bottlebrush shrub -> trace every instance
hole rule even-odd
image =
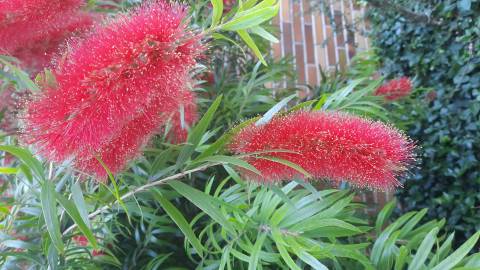
[[[58,162],[73,158],[76,167],[101,178],[106,176],[105,170],[97,160],[101,159],[114,174],[124,167],[127,161],[137,155],[141,146],[171,118],[178,120],[177,113],[182,105],[188,113],[185,122],[189,125],[195,120],[191,97],[187,91],[188,72],[195,63],[195,59],[202,50],[198,36],[187,30],[184,21],[186,13],[185,7],[160,1],[155,1],[140,7],[125,15],[120,15],[104,25],[98,25],[83,39],[77,41],[64,52],[64,58],[58,59],[53,74],[56,79],[56,86],[45,86],[41,94],[28,104],[25,116],[25,141],[37,146],[40,152],[50,160]]]
[[[90,28],[94,20],[91,14],[79,10],[84,3],[82,0],[70,0],[66,1],[54,0],[10,0],[0,2],[0,49],[3,53],[7,53],[20,59],[25,67],[33,71],[38,71],[49,63],[52,57],[57,51],[59,46],[67,39]]]
[[[412,142],[397,130],[380,122],[376,122],[343,113],[313,111],[313,112],[301,111],[284,116],[277,117],[264,125],[252,124],[242,129],[233,139],[229,147],[230,151],[236,154],[247,154],[264,151],[273,151],[266,154],[248,157],[247,161],[260,170],[261,176],[249,171],[243,171],[245,177],[254,181],[273,182],[298,178],[304,178],[302,173],[293,168],[268,159],[270,157],[286,160],[300,166],[315,178],[337,181],[350,181],[354,186],[376,188],[386,190],[400,185],[397,178],[403,174],[414,159],[413,151],[414,147]],[[291,152],[274,152],[279,149]]]
[[[407,96],[411,93],[412,89],[412,83],[408,77],[402,77],[397,79],[391,80],[379,87],[374,93],[374,95],[383,96],[386,100],[390,101],[394,101],[402,98]]]

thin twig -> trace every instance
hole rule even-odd
[[[134,189],[128,192],[121,196],[119,200],[114,201],[112,204],[115,204],[138,193],[148,190],[153,187],[161,185],[168,181],[178,179],[183,177],[187,175],[198,171],[202,171],[210,167],[218,165],[223,163],[209,163],[211,164],[206,164],[197,168],[189,170],[155,181],[149,183]],[[109,204],[104,206],[89,214],[88,217],[90,219],[111,208],[111,204]],[[77,224],[73,224],[64,231],[63,236],[67,234],[77,227]]]

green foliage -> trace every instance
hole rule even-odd
[[[412,11],[431,16],[431,21],[442,22],[438,24],[417,22],[394,12],[387,12],[382,9],[371,9],[371,18],[373,30],[372,40],[382,61],[384,73],[388,78],[404,75],[414,78],[417,84],[431,88],[435,91],[418,96],[416,102],[397,110],[400,116],[397,122],[408,124],[410,135],[419,142],[422,148],[417,168],[411,178],[404,183],[404,189],[398,191],[398,199],[406,212],[414,209],[429,208],[428,218],[447,218],[446,229],[456,229],[460,244],[480,229],[480,213],[477,208],[480,203],[480,120],[480,38],[479,1],[392,1]]]
[[[300,186],[297,182],[292,182],[282,187],[272,186],[267,188],[242,182],[224,187],[232,176],[227,176],[216,189],[208,188],[202,192],[180,182],[171,182],[170,186],[204,211],[194,218],[193,226],[198,226],[202,223],[199,237],[209,254],[198,263],[205,268],[214,265],[222,269],[241,269],[243,265],[248,265],[250,269],[258,269],[261,264],[261,269],[279,269],[291,264],[290,268],[303,269],[309,265],[318,270],[347,258],[355,259],[368,268],[372,266],[361,250],[367,247],[367,243],[349,244],[348,239],[366,232],[368,228],[363,220],[355,217],[355,210],[360,206],[351,202],[353,195],[345,191],[330,190],[316,191],[295,188]],[[206,215],[212,219],[205,219]]]
[[[253,1],[248,1],[244,3],[240,1],[237,7],[228,14],[221,24],[217,26],[221,19],[223,3],[222,1],[216,0],[212,0],[213,10],[211,30],[224,31],[236,31],[243,41],[253,52],[258,59],[265,65],[268,65],[261,51],[249,33],[253,33],[270,41],[274,41],[278,42],[275,37],[266,30],[260,25],[265,22],[270,20],[278,14],[280,7],[280,1],[273,0]]]
[[[439,235],[439,231],[445,225],[445,220],[438,221],[433,219],[421,225],[421,221],[425,216],[427,209],[409,212],[403,215],[390,224],[382,231],[377,231],[376,236],[376,240],[372,248],[370,259],[377,269],[393,269],[397,270],[404,269],[412,270],[427,269],[433,269],[437,270],[446,269],[478,269],[480,266],[479,253],[469,255],[480,237],[480,232],[478,232],[456,249],[451,248],[454,237],[454,232],[449,235]],[[386,205],[379,215],[376,225],[380,227],[384,226],[384,218],[391,215],[395,200]]]

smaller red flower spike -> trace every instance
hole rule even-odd
[[[290,161],[300,166],[316,179],[326,179],[338,182],[347,181],[355,186],[372,188],[385,190],[400,186],[397,178],[403,174],[414,159],[412,142],[397,130],[380,122],[375,122],[362,118],[341,113],[325,112],[306,112],[302,111],[272,119],[269,123],[259,126],[252,124],[244,128],[237,133],[228,147],[231,152],[242,155],[261,151],[287,150],[293,152],[273,152],[261,155],[269,156]],[[279,163],[264,159],[257,155],[245,158],[248,162],[260,171],[261,175],[242,170],[243,176],[250,180],[261,182],[274,182],[299,178],[305,178],[303,174],[292,168]]]
[[[94,250],[93,249],[92,254],[93,257],[102,256],[106,255],[104,251],[100,250]]]
[[[85,236],[81,235],[76,235],[78,236],[74,236],[72,239],[77,245],[83,247],[87,247],[88,245],[88,240]],[[96,257],[97,256],[104,256],[105,254],[105,252],[97,249],[92,251],[92,256]]]
[[[88,245],[88,240],[85,236],[81,235],[76,235],[78,236],[75,236],[71,239],[78,245],[84,247]]]
[[[402,78],[395,79],[388,82],[378,88],[374,93],[374,95],[381,96],[383,96],[386,100],[390,101],[394,101],[409,95],[411,93],[412,89],[412,83],[409,78],[405,77],[400,77]]]

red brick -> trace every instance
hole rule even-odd
[[[288,0],[281,0],[282,18],[283,22],[291,22],[290,9],[290,1]]]
[[[302,16],[300,8],[300,4],[297,2],[295,2],[293,11],[294,13],[294,19],[293,17],[294,23],[294,31],[295,41],[297,42],[301,42],[303,41],[302,28],[301,16]]]
[[[340,11],[335,11],[334,20],[335,18],[335,29],[337,40],[337,46],[343,46],[345,42],[343,32],[343,26],[344,28],[342,21],[342,15]]]
[[[304,54],[303,45],[299,44],[298,44],[295,46],[296,50],[295,49],[296,57],[296,66],[298,77],[298,83],[303,84],[307,83],[306,82],[305,73],[305,65]]]
[[[333,32],[330,26],[328,26],[326,27],[327,37],[327,54],[330,65],[331,66],[337,63],[335,51],[334,41]]]
[[[323,15],[319,14],[321,13],[315,12],[314,18],[315,22],[316,40],[317,45],[322,43],[324,41],[323,34],[323,25],[321,16]]]
[[[313,30],[311,25],[306,25],[304,26],[305,36],[305,40],[307,59],[307,63],[315,63],[314,43],[313,38]]]
[[[314,86],[318,84],[317,81],[317,70],[316,66],[312,65],[314,66],[308,66],[308,83],[310,86]]]
[[[292,36],[291,23],[285,23],[284,21],[283,26],[283,46],[285,54],[284,56],[291,55],[293,55],[293,43]]]
[[[346,51],[343,49],[338,49],[338,53],[339,59],[338,63],[340,68],[340,70],[345,71],[347,66],[347,58]]]

